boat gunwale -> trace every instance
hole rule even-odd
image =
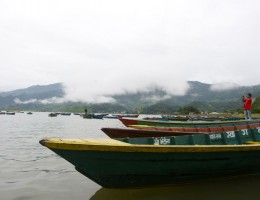
[[[258,120],[241,120],[231,121],[233,120],[227,121],[218,121],[214,122],[200,121],[167,121],[153,120],[137,119],[119,118],[119,119],[123,124],[123,121],[135,121],[136,123],[141,122],[146,122],[154,124],[158,123],[163,124],[172,124],[189,125],[208,125],[228,124],[239,124],[241,122],[254,122],[259,123],[260,121]],[[136,125],[138,125],[137,123]]]
[[[253,143],[248,142],[248,144],[224,145],[161,145],[131,144],[110,139],[103,140],[103,137],[98,143],[96,138],[94,143],[89,139],[75,139],[78,141],[68,140],[69,139],[64,140],[55,138],[47,138],[40,141],[40,143],[48,148],[53,149],[67,150],[78,151],[94,151],[117,152],[140,152],[146,153],[150,152],[157,153],[172,153],[176,152],[185,153],[185,152],[190,153],[202,152],[206,153],[215,152],[221,152],[256,151],[260,151],[260,143],[255,142]],[[107,143],[105,142],[111,140],[111,143]]]

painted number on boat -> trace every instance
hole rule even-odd
[[[260,127],[256,127],[256,128],[258,131],[259,134],[260,132]]]
[[[222,138],[221,134],[210,134],[209,136],[211,140],[215,140],[220,139]]]
[[[235,131],[228,131],[226,132],[227,134],[227,138],[235,138]]]
[[[170,144],[170,139],[168,138],[163,137],[161,138],[155,138],[154,140],[154,144],[157,145],[165,145]]]
[[[242,135],[245,136],[249,135],[248,130],[246,129],[242,129],[244,130],[240,130],[242,131]]]

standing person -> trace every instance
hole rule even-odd
[[[252,114],[251,110],[252,102],[252,97],[251,92],[250,94],[249,92],[247,97],[244,96],[243,95],[242,100],[244,103],[244,113],[245,119],[249,119],[250,120],[252,119],[251,114]]]

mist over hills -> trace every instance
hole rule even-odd
[[[253,94],[253,98],[260,96],[260,85],[250,86],[239,86],[234,84],[226,83],[215,85],[203,83],[196,81],[189,81],[188,83],[190,87],[186,94],[182,96],[172,96],[167,94],[163,88],[153,88],[152,90],[143,92],[127,93],[120,95],[116,95],[110,96],[116,101],[112,103],[102,103],[96,104],[84,102],[76,102],[66,101],[64,87],[62,83],[58,83],[47,85],[37,85],[26,88],[0,93],[0,110],[23,110],[46,111],[50,112],[55,111],[83,112],[84,108],[87,107],[90,112],[125,112],[151,114],[170,114],[176,112],[181,107],[192,105],[202,111],[213,111],[222,112],[228,110],[234,110],[242,108],[241,96],[245,95],[249,92]]]

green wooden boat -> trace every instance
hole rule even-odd
[[[149,120],[135,119],[119,118],[119,119],[125,126],[140,125],[152,126],[167,127],[195,127],[199,128],[206,127],[211,127],[228,126],[245,125],[259,123],[260,121],[260,120],[247,120],[227,121],[211,122],[197,121],[187,122],[167,121],[163,121]]]
[[[201,126],[189,127],[190,126],[184,127],[178,127],[156,126],[138,125],[130,125],[127,127],[139,130],[143,130],[162,131],[183,132],[201,132],[205,133],[214,132],[221,132],[230,131],[241,130],[245,129],[256,128],[260,127],[260,122],[258,121],[257,123],[247,124],[234,124],[230,126],[229,126],[225,124],[224,125],[220,124],[216,126],[209,126],[203,127],[205,126],[199,127]]]
[[[105,134],[111,138],[126,138],[126,137],[130,138],[145,137],[153,137],[172,136],[185,135],[204,134],[220,132],[236,131],[240,130],[249,131],[251,131],[247,129],[258,128],[260,128],[260,123],[255,123],[257,124],[239,125],[235,126],[211,127],[196,128],[188,127],[182,128],[184,127],[163,127],[139,125],[134,125],[124,128],[103,128],[101,129]]]
[[[141,138],[125,138],[116,140],[107,138],[99,139],[44,139],[39,142],[53,151],[75,166],[78,171],[90,179],[102,186],[108,188],[118,188],[143,187],[174,184],[182,182],[186,182],[223,177],[252,174],[260,172],[260,129],[252,129],[249,131],[232,131],[228,132],[196,135],[167,137]]]

